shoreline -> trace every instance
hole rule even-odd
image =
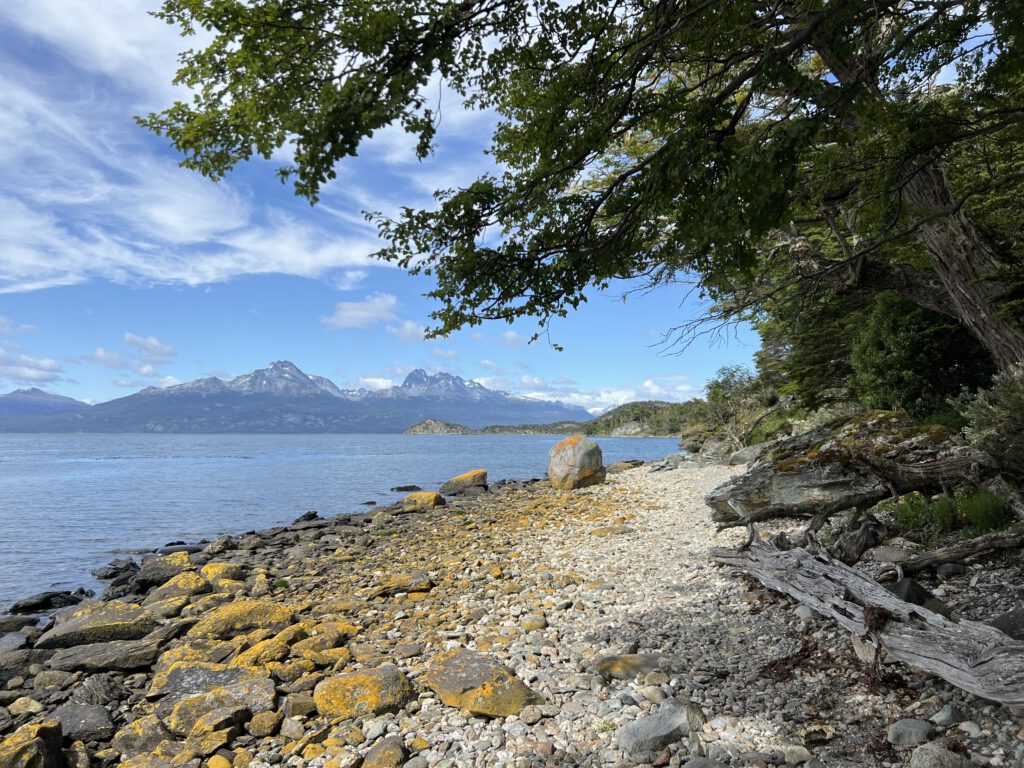
[[[10,738],[16,726],[48,719],[63,706],[90,707],[94,731],[78,735],[96,763],[127,755],[126,768],[307,766],[313,768],[380,767],[683,765],[700,755],[714,765],[760,768],[778,764],[817,766],[905,765],[910,753],[885,744],[886,727],[906,716],[928,717],[948,705],[969,714],[980,733],[976,739],[952,726],[936,732],[968,741],[979,764],[1011,765],[1020,741],[1006,726],[1006,712],[902,667],[903,685],[874,686],[836,626],[801,613],[793,602],[707,563],[707,547],[741,541],[738,530],[716,537],[702,495],[739,469],[717,466],[654,471],[644,466],[610,476],[605,484],[563,494],[538,482],[502,485],[495,492],[424,511],[399,513],[380,506],[356,524],[350,517],[313,519],[246,537],[217,539],[203,554],[164,556],[140,611],[174,613],[139,636],[56,649],[24,648],[0,653],[0,740]],[[449,702],[437,678],[456,649],[477,665],[479,697],[505,714],[492,717],[468,714],[480,701]],[[700,721],[661,740],[644,725],[682,710]],[[349,710],[345,692],[325,693],[327,682],[352,679],[375,694]],[[14,722],[4,726],[3,711],[12,711]]]

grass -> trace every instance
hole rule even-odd
[[[894,521],[909,534],[916,534],[930,542],[942,535],[959,530],[963,538],[970,538],[1007,527],[1013,520],[1013,515],[1004,497],[986,489],[962,486],[953,495],[943,494],[929,498],[917,491],[900,496],[895,502],[890,504],[890,511]]]

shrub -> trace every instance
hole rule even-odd
[[[890,507],[893,520],[909,534],[922,534],[927,539],[962,529],[966,538],[1006,527],[1013,519],[1013,515],[1004,497],[987,489],[962,486],[951,496],[944,494],[929,498],[917,491],[900,496]]]
[[[1020,365],[996,375],[990,388],[980,391],[975,395],[962,394],[958,401],[970,424],[965,430],[970,441],[993,457],[1003,472],[1018,479],[1024,478],[1024,365]]]
[[[979,489],[975,490],[962,487],[956,491],[956,506],[960,517],[967,529],[967,535],[973,536],[1004,528],[1013,520],[1013,515],[1007,503],[1006,499],[986,489]]]

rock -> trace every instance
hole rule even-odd
[[[437,507],[441,507],[446,505],[445,499],[440,493],[423,491],[411,493],[401,499],[400,504],[403,511],[407,512],[428,510]]]
[[[275,709],[277,688],[266,672],[252,668],[230,667],[222,664],[178,662],[171,665],[166,675],[152,685],[146,696],[150,698],[160,698],[156,713],[171,732],[183,736],[189,735],[196,724],[204,715],[221,710],[244,707],[251,715]]]
[[[18,632],[0,635],[0,653],[4,653],[24,648],[27,644],[27,637],[24,633]]]
[[[883,546],[878,546],[870,550],[872,559],[877,562],[888,563],[900,563],[904,561],[908,558],[909,554],[906,549],[898,546],[885,545]]]
[[[49,660],[48,665],[55,670],[100,672],[109,671],[129,671],[151,667],[156,661],[160,651],[160,643],[155,639],[144,638],[140,640],[123,640],[75,646],[58,650]]]
[[[162,556],[152,557],[144,561],[138,573],[135,577],[135,583],[142,589],[160,586],[182,572],[192,569],[189,553],[183,551]]]
[[[88,677],[71,690],[71,701],[75,703],[105,705],[128,698],[129,694],[126,688],[120,681],[109,674],[99,673]]]
[[[804,747],[800,745],[788,745],[783,747],[784,760],[787,765],[800,765],[806,763],[811,760],[812,756],[810,752]]]
[[[533,725],[539,722],[543,718],[543,714],[539,705],[531,705],[526,707],[519,713],[519,717],[522,722],[527,725]]]
[[[30,697],[22,696],[8,705],[8,710],[12,715],[17,716],[28,714],[31,715],[38,714],[44,710],[44,706],[38,701]]]
[[[15,603],[9,608],[9,612],[14,614],[39,613],[65,607],[76,605],[85,599],[85,595],[75,594],[68,591],[47,591],[26,598]]]
[[[972,721],[959,722],[958,729],[964,733],[970,738],[977,739],[982,736],[982,729],[978,724]]]
[[[988,622],[989,624],[1015,640],[1024,641],[1024,608],[1013,610],[996,617]]]
[[[318,683],[313,695],[319,714],[333,718],[353,718],[364,715],[374,715],[398,709],[413,696],[414,690],[405,676],[395,665],[385,664],[372,669],[338,675]]]
[[[18,616],[0,616],[0,634],[13,632],[17,632],[21,629],[35,625],[37,621],[36,617]]]
[[[730,454],[726,463],[731,466],[746,464],[751,464],[761,457],[768,447],[766,444],[759,444],[744,447]]]
[[[108,740],[114,733],[114,727],[107,709],[101,705],[78,704],[66,704],[55,709],[52,713],[52,717],[60,722],[63,734],[73,740],[91,741]]]
[[[455,495],[464,494],[468,489],[475,488],[479,488],[486,491],[488,486],[487,481],[487,474],[486,470],[480,469],[476,469],[461,474],[449,480],[441,486],[440,493],[446,495]]]
[[[710,759],[703,757],[694,757],[685,763],[686,768],[729,768],[729,766],[719,761]]]
[[[53,670],[44,670],[36,675],[33,681],[33,685],[34,689],[39,690],[50,688],[62,689],[75,680],[75,676],[69,672]]]
[[[91,571],[91,575],[98,580],[109,581],[126,574],[133,574],[137,572],[139,568],[138,564],[130,557],[125,558],[118,558],[112,561],[107,565]]]
[[[662,656],[658,654],[619,654],[602,657],[597,663],[597,672],[607,680],[615,679],[626,680],[632,680],[639,674],[645,674],[659,669]]]
[[[597,443],[580,435],[573,435],[556,444],[551,450],[549,456],[548,475],[554,487],[560,490],[569,490],[602,483],[605,478],[602,453]]]
[[[602,526],[592,529],[589,533],[594,536],[605,537],[623,535],[634,533],[635,529],[629,526],[623,525],[613,525],[611,526]]]
[[[401,736],[396,735],[385,738],[377,743],[366,753],[361,768],[398,768],[403,765],[406,754],[405,745]]]
[[[119,640],[133,640],[142,638],[158,626],[157,618],[140,606],[118,601],[104,602],[88,602],[57,615],[55,626],[39,638],[34,647],[41,649],[60,648]]]
[[[969,768],[971,762],[960,755],[946,749],[941,742],[929,742],[914,749],[907,768]]]
[[[801,604],[795,609],[794,614],[802,620],[807,621],[813,620],[821,618],[821,615],[813,609],[806,605]]]
[[[617,474],[643,465],[644,461],[637,459],[633,459],[614,462],[606,468],[606,474]]]
[[[933,724],[927,721],[907,718],[897,721],[889,726],[886,738],[889,743],[898,747],[916,746],[925,742],[931,737],[935,729]]]
[[[254,715],[248,724],[247,728],[250,734],[257,738],[265,738],[276,734],[283,720],[282,713],[278,712],[267,711]]]
[[[156,715],[146,715],[127,724],[116,733],[111,742],[111,746],[129,758],[154,751],[159,744],[172,738],[170,733]]]
[[[211,562],[203,566],[200,572],[201,577],[206,580],[215,585],[222,580],[239,581],[244,581],[248,576],[250,571],[249,567],[243,564],[224,562]]]
[[[547,619],[543,615],[537,614],[526,614],[520,621],[520,625],[524,630],[529,632],[542,630],[548,627]]]
[[[417,570],[396,574],[390,577],[386,584],[373,593],[373,597],[394,595],[398,593],[427,592],[434,587],[434,583],[427,572],[423,570]]]
[[[4,768],[63,768],[63,756],[61,751],[62,733],[60,723],[55,720],[48,720],[44,722],[25,725],[18,729],[12,736],[0,743],[0,765]]]
[[[935,567],[935,573],[939,578],[946,579],[966,574],[966,566],[961,563],[941,563]]]
[[[416,485],[399,485],[401,486],[392,487],[390,492],[404,493],[408,493],[422,491],[422,488]]]
[[[188,633],[188,637],[227,639],[254,629],[264,629],[277,632],[294,623],[294,614],[285,606],[275,602],[247,599],[234,601],[216,608],[201,619]]]
[[[962,713],[951,704],[947,703],[934,715],[928,719],[939,727],[947,727],[955,723],[959,723],[964,719]]]
[[[703,712],[694,704],[668,699],[662,703],[655,714],[642,717],[627,724],[620,729],[617,735],[617,744],[627,753],[633,755],[640,753],[656,751],[687,736],[692,731],[699,731],[705,722]]]
[[[429,664],[423,680],[446,705],[463,709],[472,714],[493,717],[504,717],[517,714],[530,704],[543,704],[543,699],[523,683],[510,669],[493,659],[468,649],[456,649],[438,654]]]
[[[233,763],[223,756],[224,755],[216,754],[209,758],[207,764],[207,768],[232,768]]]
[[[145,605],[179,597],[190,597],[212,591],[210,583],[194,571],[184,571],[170,579],[162,585],[152,590],[143,602]]]

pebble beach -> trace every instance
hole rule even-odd
[[[830,766],[1007,766],[1024,764],[1024,730],[1014,713],[897,664],[876,671],[856,654],[850,636],[832,622],[734,572],[708,563],[709,548],[740,544],[743,531],[716,532],[702,497],[741,469],[694,465],[660,469],[656,463],[610,474],[604,484],[562,493],[543,482],[498,484],[479,497],[413,503],[352,518],[315,519],[242,537],[223,537],[200,551],[150,559],[146,594],[128,594],[122,615],[104,616],[111,603],[83,603],[57,625],[0,636],[0,767],[52,764],[17,762],[16,751],[31,741],[44,751],[59,742],[65,766],[166,766],[340,768],[495,766]],[[1013,564],[999,579],[1019,577]],[[946,586],[954,605],[958,586]]]

